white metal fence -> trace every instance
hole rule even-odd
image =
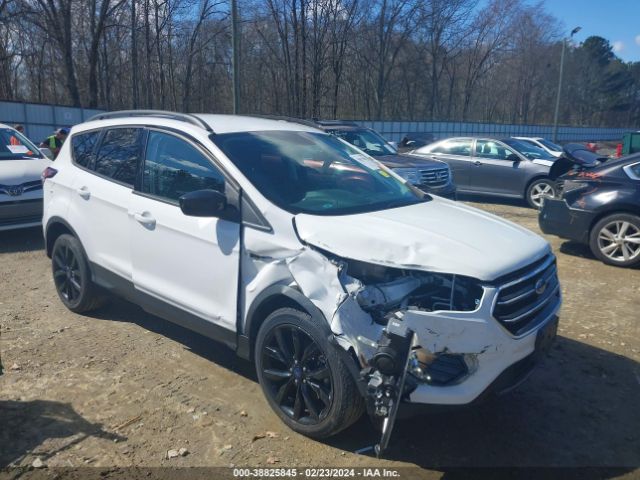
[[[552,127],[547,125],[496,124],[467,122],[395,121],[366,121],[354,120],[358,123],[378,131],[389,140],[398,141],[406,134],[412,132],[430,132],[438,139],[454,136],[495,136],[499,137],[518,136],[535,136],[552,138]],[[86,120],[103,110],[86,109],[54,105],[17,102],[0,101],[0,123],[14,124],[19,123],[25,125],[27,137],[39,142],[55,129],[61,127],[69,127]],[[623,133],[636,128],[606,128],[561,126],[558,130],[558,140],[562,142],[571,141],[588,141],[621,140]]]
[[[70,127],[76,124],[80,123],[103,110],[98,110],[78,108],[54,105],[17,102],[0,101],[0,122],[11,125],[16,124],[21,124],[25,126],[25,132],[27,136],[35,142],[39,142],[52,133],[56,128],[65,127]]]
[[[425,132],[432,133],[436,139],[458,136],[485,136],[498,137],[527,136],[551,138],[553,127],[545,125],[533,125],[499,124],[464,122],[421,122],[399,121],[356,121],[360,124],[374,129],[390,140],[400,141],[405,134],[412,132]],[[611,140],[621,140],[624,133],[636,129],[628,128],[606,128],[558,126],[558,142],[577,141],[581,142]]]

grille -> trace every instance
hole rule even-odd
[[[548,255],[542,259],[502,279],[498,285],[499,292],[494,311],[494,316],[508,331],[517,336],[524,334],[547,319],[554,311],[560,300],[560,287],[557,272],[556,261],[554,255]]]
[[[30,191],[38,190],[42,189],[42,180],[32,181],[23,183],[18,185],[4,185],[0,184],[0,192],[10,196],[18,196]]]
[[[431,187],[438,187],[446,185],[449,181],[450,172],[448,168],[436,168],[438,169],[420,170],[421,180],[421,185],[427,185]]]

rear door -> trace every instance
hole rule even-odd
[[[512,196],[523,196],[526,174],[524,170],[526,163],[516,152],[501,142],[489,139],[477,139],[474,152],[474,157],[470,175],[470,180],[475,190],[487,193]]]
[[[110,128],[100,134],[96,131],[74,136],[72,140],[77,154],[73,159],[78,169],[72,185],[72,199],[68,216],[84,247],[90,261],[130,281],[132,275],[128,211],[141,153],[144,129],[133,127]]]
[[[470,178],[470,174],[472,158],[471,153],[473,140],[469,138],[455,138],[440,142],[434,145],[427,146],[415,151],[415,154],[422,155],[426,155],[446,163],[450,166],[454,181],[459,189],[468,189],[471,187]]]
[[[169,132],[149,130],[144,161],[139,188],[132,197],[129,213],[133,259],[133,278],[136,289],[174,307],[229,330],[235,330],[239,267],[240,223],[216,218],[193,217],[184,215],[179,206],[179,197],[191,191],[213,189],[227,194],[232,187],[206,151],[186,138]]]

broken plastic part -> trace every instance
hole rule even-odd
[[[381,456],[388,446],[400,404],[405,393],[405,384],[409,364],[410,354],[415,338],[415,333],[411,330],[399,319],[392,319],[385,328],[378,342],[378,348],[374,357],[370,360],[371,368],[364,372],[368,379],[367,394],[367,406],[370,412],[383,419],[382,430],[380,441],[374,448],[377,456]]]

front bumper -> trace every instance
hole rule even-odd
[[[540,228],[544,233],[549,234],[583,243],[588,243],[589,233],[590,228],[593,218],[593,213],[589,211],[572,208],[567,204],[565,200],[553,199],[546,199],[538,217]]]
[[[539,331],[556,321],[561,302],[559,300],[547,317],[537,324],[528,332],[518,337],[514,336],[493,317],[492,312],[497,293],[497,289],[487,289],[480,308],[474,312],[422,312],[408,311],[403,319],[416,333],[421,346],[432,352],[440,352],[445,351],[467,355],[475,358],[475,367],[460,383],[444,386],[438,386],[422,383],[410,394],[409,401],[415,403],[450,405],[462,405],[474,402],[506,371],[514,365],[538,351],[536,343]]]
[[[452,182],[451,182],[440,187],[434,187],[427,185],[415,185],[419,188],[427,193],[443,197],[452,200],[457,200],[457,186]]]
[[[36,226],[41,224],[43,213],[43,201],[41,197],[39,198],[16,201],[10,201],[0,202],[0,231]]]

